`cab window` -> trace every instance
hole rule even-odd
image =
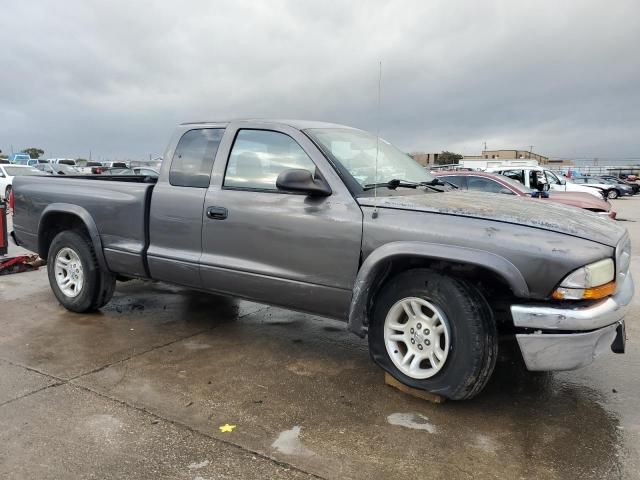
[[[546,179],[547,177],[547,182],[550,184],[560,185],[562,183],[559,179],[553,172],[549,171],[545,171]]]
[[[228,160],[223,186],[229,188],[258,190],[277,191],[276,180],[280,173],[288,169],[305,169],[314,174],[316,168],[314,163],[296,141],[288,135],[274,131],[243,129],[238,132]]]
[[[500,173],[503,173],[501,174],[507,177],[517,181],[524,185],[525,183],[525,178],[524,171],[522,170],[506,170]]]
[[[170,184],[176,186],[203,188],[208,188],[214,160],[225,129],[192,129],[183,134],[176,148],[170,168],[169,179]]]

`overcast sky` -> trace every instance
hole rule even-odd
[[[440,151],[445,149],[478,155],[485,140],[489,149],[534,147],[535,151],[555,157],[640,158],[640,0],[589,1],[443,0],[383,2],[365,1],[156,1],[48,1],[2,0],[0,39],[0,147],[5,153],[31,146],[44,148],[46,157],[85,157],[138,159],[162,153],[174,126],[179,122],[249,116],[314,119],[343,123],[373,131],[377,129],[376,91],[379,59],[383,65],[380,135],[405,150]]]

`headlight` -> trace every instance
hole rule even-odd
[[[613,259],[605,259],[585,266],[576,270],[563,279],[559,287],[553,292],[552,297],[557,300],[601,299],[614,293],[616,289],[616,284],[614,280],[615,272],[615,267]]]

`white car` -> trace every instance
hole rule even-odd
[[[33,167],[25,165],[4,164],[0,164],[0,197],[7,200],[12,187],[13,179],[15,176],[26,175],[43,175],[43,173]]]
[[[573,183],[570,179],[560,178],[552,171],[539,166],[533,167],[506,167],[501,167],[488,168],[486,172],[498,173],[508,177],[521,183],[531,190],[538,190],[538,184],[541,183],[543,190],[561,191],[570,192],[581,192],[588,193],[601,199],[605,197],[604,190],[595,186],[580,185]]]

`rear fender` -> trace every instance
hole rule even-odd
[[[45,248],[43,242],[45,238],[44,229],[47,222],[47,218],[51,215],[56,214],[66,214],[77,217],[84,225],[88,232],[93,245],[97,260],[101,268],[107,271],[109,270],[105,259],[101,239],[96,225],[92,217],[88,211],[82,207],[74,204],[58,203],[52,203],[45,208],[40,218],[38,229],[38,250],[41,255]]]

